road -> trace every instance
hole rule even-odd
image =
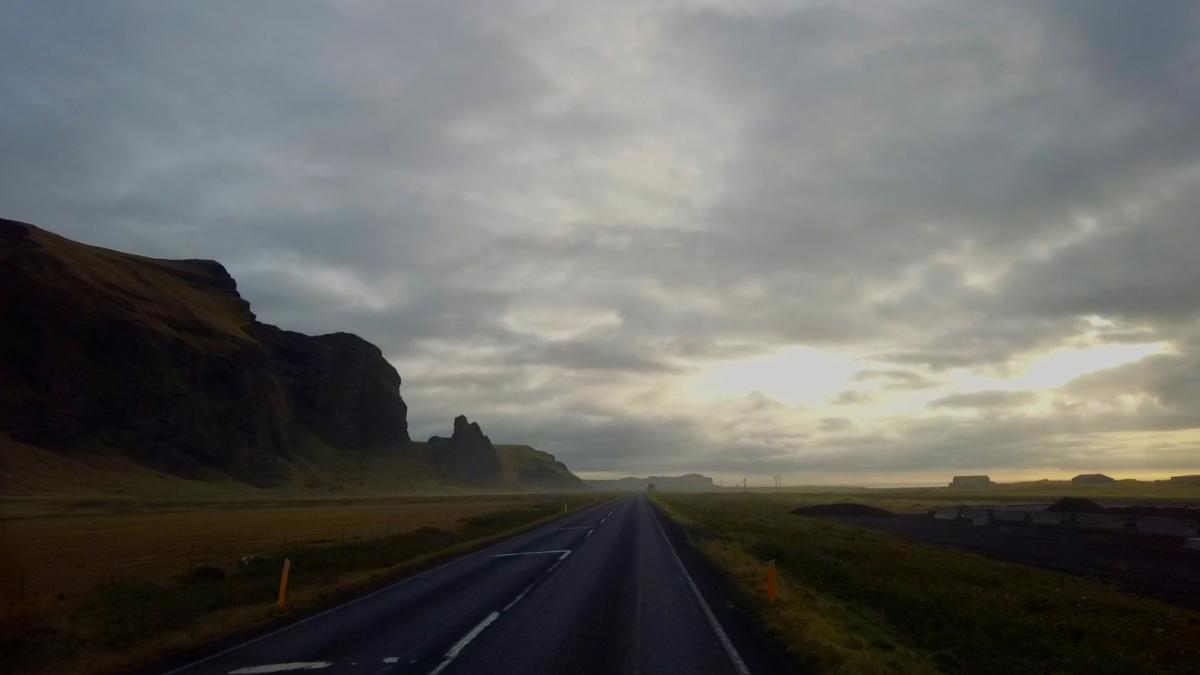
[[[742,674],[779,671],[778,662],[735,611],[676,529],[641,495],[607,501],[572,513],[514,537],[251,640],[168,671],[171,675],[285,673],[289,672],[462,674],[537,673],[605,674],[634,673]]]

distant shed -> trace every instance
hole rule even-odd
[[[1091,474],[1081,474],[1076,476],[1071,479],[1071,482],[1075,484],[1104,484],[1116,482],[1114,478],[1100,473],[1095,473]]]
[[[994,484],[988,475],[959,475],[954,477],[948,486],[962,488],[977,488],[994,486]]]

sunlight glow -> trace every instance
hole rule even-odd
[[[686,390],[691,397],[706,400],[737,398],[756,392],[790,405],[819,403],[831,393],[842,390],[861,366],[853,360],[845,356],[808,347],[792,347],[763,356],[719,363],[689,381]]]
[[[1031,359],[1017,376],[1004,378],[982,377],[972,374],[956,379],[962,389],[1050,389],[1060,387],[1081,376],[1134,362],[1153,354],[1162,353],[1168,348],[1164,343],[1145,343],[1141,344],[1110,344],[1079,348],[1065,348],[1054,350]]]

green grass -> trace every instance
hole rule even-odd
[[[454,531],[426,527],[392,536],[336,544],[294,546],[261,555],[249,561],[231,560],[200,564],[168,581],[126,580],[99,587],[87,595],[61,622],[17,634],[0,636],[0,672],[87,672],[99,667],[90,664],[103,662],[122,669],[166,652],[195,645],[186,636],[203,625],[206,640],[235,630],[244,630],[284,615],[275,608],[283,559],[290,559],[289,604],[299,611],[310,610],[358,594],[370,586],[437,561],[457,551],[473,547],[562,513],[563,503],[588,504],[595,498],[565,497],[560,501],[547,501],[510,508],[467,519]]]
[[[930,511],[940,506],[1039,502],[1050,503],[1066,496],[1087,498],[1104,502],[1149,504],[1160,503],[1200,502],[1200,484],[1190,484],[1128,480],[1102,485],[1079,485],[1064,481],[1041,481],[1005,484],[983,489],[968,489],[941,487],[921,488],[886,488],[818,487],[796,488],[779,492],[762,489],[748,493],[765,500],[792,507],[805,504],[822,504],[841,501],[853,501],[901,513]],[[719,493],[732,498],[746,493],[729,490]]]
[[[697,547],[729,576],[745,604],[776,638],[784,642],[803,670],[816,673],[1124,673],[1195,673],[1200,671],[1200,613],[1117,590],[1098,581],[995,560],[820,520],[789,515],[785,495],[660,495],[656,499],[685,526]],[[775,605],[766,604],[763,587],[767,560],[775,560],[780,576],[780,599]]]

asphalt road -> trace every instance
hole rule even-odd
[[[659,673],[722,674],[778,672],[780,663],[741,618],[678,531],[640,495],[597,504],[336,607],[169,671],[173,674],[335,673],[508,674],[564,673],[577,674]]]

